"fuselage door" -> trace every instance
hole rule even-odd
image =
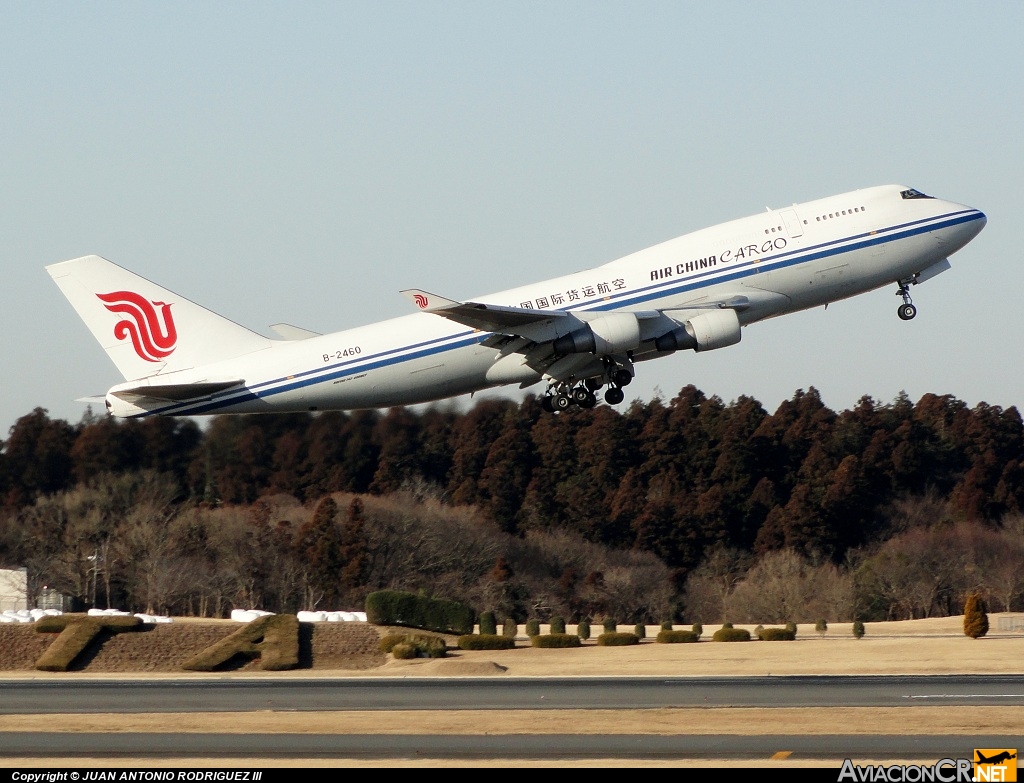
[[[791,238],[796,238],[803,235],[802,224],[794,209],[789,209],[781,211],[781,216],[783,219],[788,233]]]

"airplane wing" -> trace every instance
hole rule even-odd
[[[449,299],[417,289],[408,289],[400,292],[423,311],[438,315],[478,330],[512,335],[519,334],[518,329],[550,320],[568,317],[568,313],[556,310],[542,310],[502,306],[471,302],[461,302]]]
[[[530,309],[452,300],[416,288],[401,292],[420,309],[490,334],[480,344],[497,350],[495,365],[488,373],[488,379],[497,382],[535,382],[541,375],[558,380],[575,377],[593,377],[607,371],[608,359],[621,368],[631,367],[632,363],[681,349],[708,350],[733,344],[740,340],[740,313],[751,308],[760,309],[775,307],[789,299],[783,295],[768,291],[728,292],[714,297],[702,296],[659,310],[578,310],[570,311]]]
[[[271,324],[270,328],[284,340],[293,341],[303,340],[321,336],[321,333],[309,330],[282,322],[282,323]]]

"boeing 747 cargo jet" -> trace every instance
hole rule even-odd
[[[417,289],[402,291],[419,312],[366,326],[324,335],[284,324],[271,327],[280,339],[266,338],[95,255],[47,266],[47,270],[127,381],[109,389],[104,400],[108,412],[119,417],[364,409],[421,403],[508,384],[526,388],[543,381],[545,409],[593,408],[600,389],[607,404],[619,404],[639,362],[687,350],[708,351],[739,343],[743,326],[892,285],[901,299],[897,316],[908,322],[917,314],[909,289],[950,268],[948,257],[971,241],[987,223],[983,212],[899,185],[866,189],[762,213],[691,233],[592,269],[462,302]]]

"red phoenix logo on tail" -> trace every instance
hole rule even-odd
[[[161,302],[149,301],[137,293],[126,291],[117,291],[97,296],[109,311],[127,316],[114,325],[114,335],[119,341],[130,337],[135,350],[139,357],[150,362],[159,362],[173,352],[177,341],[177,334],[170,309],[172,305]]]
[[[428,298],[420,294],[414,294],[413,298],[418,307],[422,309],[427,307],[428,303]]]

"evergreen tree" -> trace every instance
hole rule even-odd
[[[989,626],[985,603],[981,595],[971,593],[966,600],[964,612],[964,634],[975,639],[985,636],[988,632]]]
[[[311,519],[300,528],[296,547],[298,555],[304,562],[307,587],[306,606],[311,609],[318,604],[329,610],[337,609],[340,598],[342,574],[345,563],[342,557],[342,543],[340,531],[336,523],[337,503],[329,496],[319,502]]]
[[[362,500],[357,497],[351,501],[341,534],[340,558],[343,563],[341,574],[343,587],[350,592],[364,586],[366,581],[369,564],[369,542],[366,534],[364,520],[364,510]]]

